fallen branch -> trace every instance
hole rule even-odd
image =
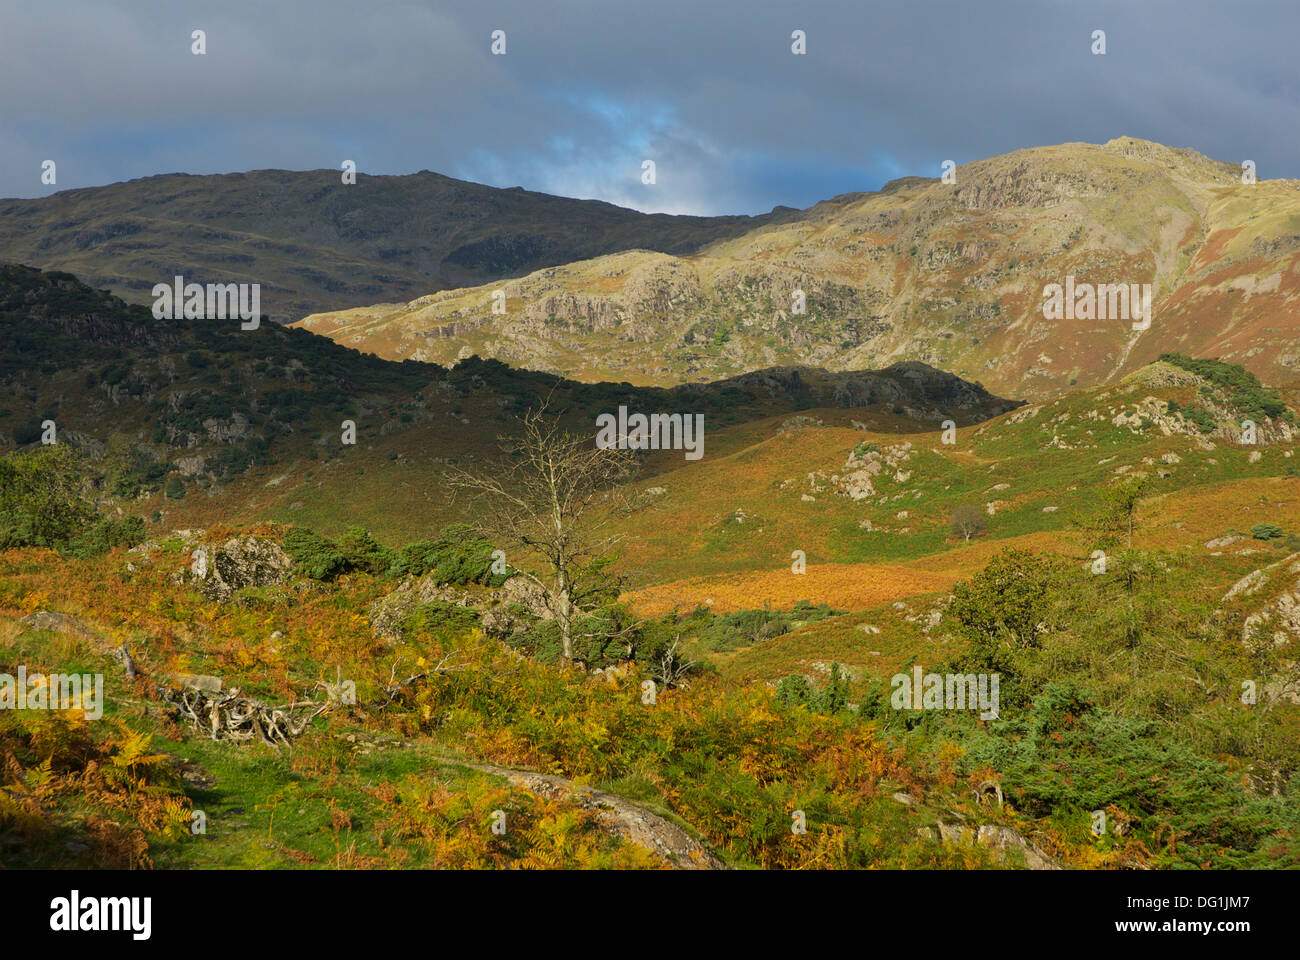
[[[420,672],[412,675],[401,681],[397,680],[397,664],[391,667],[389,680],[382,689],[382,696],[362,704],[366,709],[383,710],[393,703],[404,690],[432,677],[443,676],[469,667],[459,659],[480,650],[484,645],[480,644],[473,647],[454,649],[443,656],[439,661]]]
[[[295,702],[285,706],[271,706],[259,701],[239,696],[235,690],[211,694],[203,690],[167,688],[161,690],[161,698],[176,708],[182,718],[217,742],[242,742],[257,740],[272,746],[289,746],[315,718],[330,708],[331,703]]]

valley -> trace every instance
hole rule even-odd
[[[956,187],[918,178],[765,218],[656,218],[606,211],[610,233],[591,246],[488,244],[458,272],[411,267],[397,287],[416,300],[315,313],[289,325],[153,313],[125,274],[102,291],[67,270],[0,263],[0,673],[103,675],[103,723],[75,709],[0,712],[0,864],[60,868],[681,868],[1104,869],[1293,867],[1299,861],[1296,744],[1300,731],[1300,384],[1294,376],[1292,182],[1234,183],[1232,169],[1190,152],[1124,140],[1029,150],[958,169]],[[897,676],[999,678],[997,715],[894,704]],[[1097,320],[1065,289],[1151,283],[1154,310]],[[558,475],[579,478],[544,511],[528,498]],[[457,202],[487,203],[498,194],[436,181]],[[289,296],[268,281],[267,303],[310,305],[307,286]],[[337,300],[384,292],[359,271]],[[584,487],[583,465],[609,463],[606,482]],[[1061,283],[1062,310],[1042,310],[1048,283]],[[625,229],[665,248],[621,247]],[[784,309],[795,291],[807,292],[807,315]],[[489,312],[494,289],[506,291],[506,315]]]

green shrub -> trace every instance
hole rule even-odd
[[[297,572],[311,579],[323,581],[331,580],[345,571],[348,565],[347,560],[334,543],[307,528],[294,527],[284,537],[284,549],[293,560]]]
[[[1001,673],[1001,699],[1006,706],[1026,703],[1031,693],[1019,683],[1026,654],[1040,646],[1039,625],[1045,621],[1052,602],[1054,572],[1048,560],[1025,550],[1007,549],[994,556],[981,571],[968,580],[956,584],[945,612],[957,635],[968,644],[967,652],[959,661],[962,672]]]
[[[378,575],[387,571],[393,563],[395,558],[394,551],[380,544],[364,529],[357,525],[349,528],[339,541],[337,549],[346,562],[348,568]]]
[[[1196,754],[1182,735],[1167,724],[1097,709],[1087,694],[1069,683],[1051,683],[1034,699],[1030,714],[995,722],[969,745],[961,764],[969,772],[987,764],[1002,774],[1001,782],[1018,811],[1033,817],[1057,816],[1082,833],[1090,811],[1115,806],[1135,823],[1135,836],[1167,857],[1170,833],[1176,833],[1179,859],[1193,863],[1210,863],[1226,867],[1266,867],[1283,848],[1279,838],[1283,823],[1294,824],[1299,818],[1293,800],[1255,797],[1243,790],[1240,775],[1220,762]]]
[[[1197,426],[1201,433],[1206,434],[1213,432],[1217,425],[1214,416],[1206,409],[1193,405],[1180,410],[1180,415],[1186,420]]]
[[[843,611],[835,610],[825,603],[814,605],[804,599],[789,611],[776,611],[768,609],[743,610],[714,616],[707,608],[696,611],[680,629],[696,638],[708,652],[722,652],[748,646],[786,634],[800,625],[840,615]]]
[[[64,447],[54,446],[0,458],[0,548],[22,546],[54,546],[77,535],[93,518],[94,510],[81,494],[82,483],[75,456]]]
[[[354,526],[349,528],[337,543],[306,527],[294,527],[284,537],[284,548],[293,560],[298,573],[311,579],[329,581],[345,573],[356,571],[377,575],[386,572],[394,562],[394,551],[379,543],[362,527]]]
[[[432,601],[417,606],[401,621],[400,628],[403,634],[419,635],[422,641],[426,639],[445,644],[453,644],[471,629],[478,626],[479,618],[477,612],[472,608],[439,601]]]
[[[184,498],[186,491],[183,480],[179,477],[174,476],[167,481],[164,492],[167,498],[177,500]]]
[[[61,546],[61,552],[83,559],[99,555],[115,547],[133,547],[145,540],[145,530],[143,518],[136,516],[112,517],[99,517],[78,536]]]
[[[815,688],[803,674],[792,674],[780,679],[775,692],[777,702],[789,706],[803,706],[814,712],[828,715],[837,713],[847,708],[849,679],[838,663],[832,663],[827,684]]]
[[[165,461],[155,460],[148,449],[133,445],[129,450],[116,452],[105,459],[106,488],[116,497],[131,498],[142,490],[153,492],[169,470]]]
[[[15,444],[19,446],[24,446],[32,444],[40,440],[42,433],[41,427],[39,421],[34,421],[18,425],[14,430],[14,436]]]
[[[1176,353],[1164,353],[1159,359],[1192,372],[1227,391],[1232,404],[1243,413],[1256,418],[1281,418],[1289,421],[1293,419],[1293,415],[1277,390],[1264,387],[1255,375],[1240,365],[1228,363],[1215,359],[1199,359]],[[1207,395],[1213,392],[1203,386],[1201,391]]]
[[[513,572],[508,566],[505,574],[492,573],[494,547],[490,541],[478,536],[466,525],[456,524],[447,527],[437,539],[408,544],[398,552],[389,569],[389,575],[394,577],[434,575],[435,582],[442,584],[476,584],[499,587]]]
[[[1284,532],[1281,527],[1275,524],[1266,522],[1253,525],[1250,531],[1253,538],[1259,540],[1266,541],[1282,537]]]
[[[94,556],[114,546],[133,546],[144,539],[144,523],[140,517],[97,517],[93,506],[82,497],[84,465],[67,447],[55,446],[0,458],[0,547],[41,546],[82,557]]]
[[[806,705],[811,697],[813,692],[812,687],[807,678],[802,674],[792,674],[784,677],[778,682],[775,692],[775,700],[784,705]]]

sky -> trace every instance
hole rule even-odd
[[[0,0],[0,197],[31,197],[162,173],[333,168],[352,159],[360,176],[431,171],[481,183],[607,201],[649,212],[756,215],[780,204],[802,208],[840,193],[872,190],[901,175],[938,176],[945,159],[960,164],[1030,146],[1135,136],[1234,162],[1254,160],[1260,178],[1300,177],[1300,59],[1293,53],[1300,30],[1299,0],[670,0],[347,0]],[[42,184],[42,164],[54,160],[56,184]],[[194,30],[204,30],[206,54],[192,53]],[[496,30],[505,31],[505,54],[491,52]],[[804,31],[806,54],[792,52],[795,30]],[[1105,30],[1105,55],[1093,54],[1096,30]],[[655,162],[655,183],[642,182],[645,160]]]

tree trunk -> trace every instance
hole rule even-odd
[[[558,617],[561,640],[561,651],[562,659],[567,663],[573,663],[572,618],[572,605],[570,587],[566,579],[561,578],[557,591],[558,601]]]

